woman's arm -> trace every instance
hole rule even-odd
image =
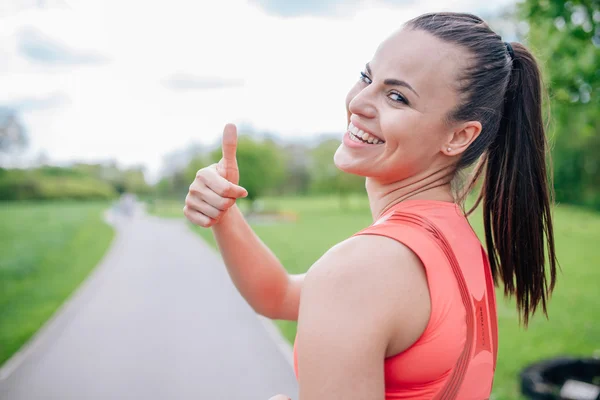
[[[229,123],[224,129],[222,141],[222,158],[218,163],[202,169],[198,171],[194,180],[190,186],[183,212],[190,222],[206,228],[213,227],[213,232],[230,275],[236,287],[252,308],[257,312],[269,318],[293,320],[297,320],[300,291],[304,275],[289,276],[277,258],[262,242],[249,226],[235,203],[238,198],[247,197],[247,191],[238,185],[240,174],[236,160],[237,134],[235,125]]]
[[[245,220],[241,212],[237,206],[233,206],[212,229],[224,261],[230,276],[237,289],[256,312],[272,319],[297,320],[301,287],[305,275],[289,275],[275,255],[260,239]]]

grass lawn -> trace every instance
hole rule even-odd
[[[74,202],[51,202],[45,203],[7,202],[0,203],[0,219],[2,226],[0,230],[0,365],[19,349],[49,318],[70,294],[76,289],[105,253],[113,237],[113,229],[102,221],[102,212],[110,205],[105,202],[84,203]]]
[[[494,386],[494,399],[519,399],[518,373],[527,364],[541,359],[562,355],[575,355],[590,356],[595,352],[600,352],[600,297],[597,292],[600,279],[600,252],[596,247],[600,241],[600,214],[560,205],[555,212],[555,232],[558,256],[562,270],[559,274],[557,286],[549,306],[549,320],[539,314],[532,319],[527,330],[519,326],[514,301],[502,301],[502,292],[498,289],[499,345],[499,357]],[[349,210],[340,210],[336,198],[286,198],[265,200],[266,207],[294,211],[300,216],[298,222],[254,226],[255,231],[278,256],[288,271],[292,273],[303,273],[331,246],[371,223],[371,219],[366,198],[355,198]],[[153,212],[163,216],[182,217],[183,203],[157,203]],[[294,339],[296,324],[285,321],[276,321],[283,333],[290,341]],[[471,224],[483,239],[482,217],[478,214],[471,217]],[[192,228],[210,243],[215,244],[210,229]]]

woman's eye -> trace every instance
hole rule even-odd
[[[403,103],[408,104],[407,100],[401,95],[398,93],[391,93],[389,96],[389,97],[392,101],[399,102]]]
[[[360,80],[365,83],[369,84],[373,82],[372,81],[364,72],[361,72],[360,75]]]

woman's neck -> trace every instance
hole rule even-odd
[[[451,186],[451,182],[453,175],[453,171],[447,167],[434,172],[426,171],[424,173],[410,177],[401,181],[390,183],[384,183],[374,178],[366,178],[366,188],[369,200],[373,220],[376,220],[385,212],[395,205],[405,200],[431,200],[453,202],[454,198],[452,194]]]

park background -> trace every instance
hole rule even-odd
[[[219,138],[225,122],[237,122],[240,135],[238,153],[242,185],[249,190],[249,199],[240,203],[256,231],[292,274],[306,271],[328,248],[372,222],[362,179],[340,173],[331,161],[345,128],[344,96],[381,40],[406,20],[425,11],[444,10],[475,12],[485,18],[506,40],[526,43],[540,60],[549,94],[544,105],[548,117],[557,205],[554,210],[558,257],[561,269],[547,319],[538,313],[527,330],[520,326],[513,300],[499,301],[500,351],[494,390],[494,399],[519,399],[518,373],[531,362],[563,355],[587,357],[600,354],[600,253],[597,249],[600,237],[600,6],[597,1],[505,1],[484,5],[476,1],[437,2],[433,1],[294,2],[260,1],[196,2],[176,1],[160,6],[134,1],[2,0],[0,12],[0,366],[32,336],[96,266],[109,247],[115,233],[102,216],[125,193],[135,194],[153,215],[181,219],[184,198],[197,170],[220,158]],[[293,323],[277,321],[285,337],[292,341],[296,329]],[[214,246],[211,231],[190,227]],[[482,235],[481,214],[470,217],[478,234]]]

